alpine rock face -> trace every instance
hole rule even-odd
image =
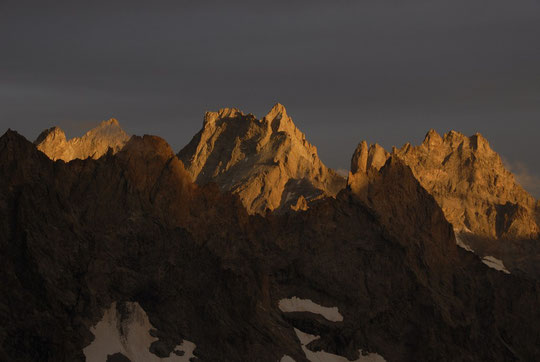
[[[316,148],[307,141],[305,136],[294,124],[282,104],[276,104],[262,120],[233,108],[222,109],[217,112],[207,112],[202,129],[193,138],[189,144],[178,153],[178,158],[182,160],[195,182],[201,185],[211,182],[217,183],[221,189],[230,191],[238,195],[248,212],[263,214],[268,210],[280,211],[306,209],[311,201],[327,196],[335,196],[345,185],[345,179],[324,165],[318,157]]]
[[[363,195],[367,195],[368,174],[377,172],[390,157],[398,158],[411,168],[413,174],[420,183],[435,199],[443,211],[446,218],[453,226],[459,244],[486,256],[496,253],[499,258],[505,259],[519,269],[525,269],[539,275],[538,263],[540,211],[539,203],[518,184],[511,173],[506,170],[498,154],[492,150],[487,140],[479,134],[468,137],[453,130],[442,137],[431,129],[420,146],[413,146],[407,143],[400,149],[394,148],[390,154],[377,144],[368,146],[365,141],[360,144],[353,155],[348,183],[350,188]]]
[[[96,159],[104,155],[111,148],[114,153],[118,152],[127,142],[130,138],[120,126],[116,118],[101,122],[96,128],[89,131],[84,136],[67,140],[64,132],[59,127],[53,127],[42,132],[35,141],[37,148],[53,160],[63,160],[67,162],[76,159],[85,159],[89,157]]]

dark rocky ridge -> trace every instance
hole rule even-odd
[[[0,138],[0,250],[2,299],[0,305],[0,359],[18,361],[70,361],[85,360],[81,350],[93,340],[89,330],[114,301],[137,301],[148,314],[162,342],[171,348],[185,338],[196,343],[195,355],[202,361],[276,361],[286,354],[301,362],[305,360],[292,326],[322,337],[309,346],[353,358],[359,348],[380,354],[388,360],[534,360],[540,358],[539,282],[497,272],[483,265],[477,257],[456,247],[452,228],[431,196],[420,186],[407,166],[392,158],[370,181],[368,200],[348,190],[313,204],[308,211],[284,215],[250,216],[233,194],[221,193],[216,185],[196,186],[168,145],[158,137],[133,137],[122,151],[95,159],[53,162],[22,137],[10,131]],[[345,321],[325,324],[310,314],[284,314],[276,307],[279,299],[294,296],[311,299],[324,306],[337,306]]]

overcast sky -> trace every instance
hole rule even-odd
[[[129,134],[160,134],[178,151],[200,129],[205,111],[233,106],[261,117],[278,101],[284,104],[297,125],[318,148],[320,157],[329,167],[347,170],[354,149],[359,141],[377,142],[388,148],[408,142],[419,143],[431,127],[442,133],[453,129],[469,134],[481,132],[520,176],[527,189],[540,197],[540,0],[457,0],[253,1],[84,1],[48,1],[0,0],[0,133],[11,127],[32,140],[45,128],[58,124],[70,136],[79,136],[102,120],[115,117]]]

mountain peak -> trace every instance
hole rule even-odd
[[[220,108],[218,112],[212,111],[207,111],[205,114],[203,126],[207,126],[214,125],[216,121],[225,119],[229,119],[236,118],[240,116],[245,116],[239,109],[232,107],[234,108]]]
[[[110,119],[102,121],[95,129],[110,128],[120,128],[120,126],[119,121],[115,118],[110,118]]]
[[[299,197],[302,196],[307,203],[323,196],[335,196],[339,190],[345,186],[345,180],[332,170],[328,169],[320,160],[315,147],[308,142],[302,132],[298,130],[287,113],[284,106],[277,102],[262,120],[258,120],[251,114],[245,115],[232,107],[215,112],[206,112],[203,128],[178,155],[195,181],[200,184],[215,182],[222,188],[238,194],[243,204],[250,213],[264,213],[268,210],[286,210],[304,203]]]
[[[351,163],[351,173],[367,173],[371,169],[379,170],[386,162],[390,155],[384,148],[377,143],[368,146],[367,141],[362,141],[357,147],[353,155]]]
[[[469,137],[452,130],[442,137],[433,129],[427,133],[423,143],[419,146],[404,145],[401,149],[394,148],[392,153],[410,167],[420,184],[436,199],[448,219],[457,231],[470,231],[479,236],[491,238],[536,238],[540,233],[540,225],[535,220],[536,200],[516,183],[512,174],[506,170],[498,154],[490,148],[488,141],[479,133]],[[367,176],[372,169],[379,170],[390,156],[384,149],[376,144],[368,147],[363,141],[357,148],[352,159],[348,183],[349,187],[357,193],[364,194],[367,183]],[[502,205],[515,205],[514,209]],[[515,209],[521,212],[509,212]]]
[[[359,172],[366,172],[367,167],[368,149],[368,145],[365,140],[359,143],[353,155],[351,162],[350,170],[352,174]]]
[[[470,138],[472,145],[475,150],[480,151],[488,152],[492,151],[486,138],[485,138],[479,133],[477,133],[470,137]]]
[[[38,145],[46,140],[50,140],[47,142],[52,142],[53,140],[66,141],[66,137],[64,131],[58,127],[54,126],[41,132],[40,134],[34,142],[34,144]]]
[[[455,131],[456,130],[452,130],[445,134],[443,139],[444,143],[451,145],[457,146],[463,142],[467,137],[463,133]]]
[[[498,154],[490,148],[488,142],[479,132],[469,137],[454,130],[447,132],[442,139],[435,131],[430,130],[421,146],[408,146],[396,151],[397,156],[410,166],[415,176],[426,190],[432,194],[443,210],[447,218],[457,231],[470,231],[479,236],[491,238],[533,238],[539,235],[539,228],[534,219],[535,199],[519,186],[510,172],[506,170]],[[508,204],[517,205],[522,212],[512,214],[508,213],[509,209],[501,206]],[[507,220],[506,224],[500,221]]]
[[[104,126],[119,126],[119,123],[117,119],[115,118],[110,118],[110,119],[102,121],[99,126],[101,127]]]
[[[93,139],[97,142],[108,142],[115,143],[119,139],[124,139],[127,135],[120,126],[119,121],[111,117],[111,119],[100,122],[100,124],[94,128],[90,130],[82,137],[80,139],[84,139],[89,140]],[[77,141],[77,138],[72,139]]]
[[[285,132],[286,134],[293,135],[303,140],[305,137],[302,132],[298,130],[296,126],[290,117],[289,117],[285,108],[282,104],[276,103],[268,113],[263,119],[263,122],[267,122],[270,126],[273,132]]]
[[[34,142],[38,149],[54,160],[60,159],[66,161],[70,161],[74,159],[98,158],[105,154],[110,147],[114,152],[119,151],[126,143],[130,138],[123,130],[116,119],[113,118],[103,121],[96,127],[87,132],[84,136],[67,140],[64,132],[58,127],[52,127],[42,132]]]
[[[267,114],[264,118],[271,122],[275,120],[279,120],[283,118],[289,118],[287,114],[286,109],[282,104],[278,103],[276,103]]]
[[[26,138],[18,133],[17,131],[13,130],[9,127],[6,132],[0,137],[0,145],[1,145],[0,149],[1,149],[9,145],[23,144],[27,144],[28,142]],[[10,148],[12,147],[7,147]]]
[[[437,147],[441,145],[443,141],[442,137],[433,129],[430,129],[426,135],[423,142],[423,145],[427,146],[428,148],[432,148]]]

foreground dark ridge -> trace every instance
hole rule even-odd
[[[133,137],[119,154],[107,154],[98,160],[51,161],[31,143],[10,130],[0,140],[0,235],[2,264],[0,314],[0,360],[84,361],[83,349],[93,341],[89,328],[97,323],[113,302],[138,302],[157,329],[159,340],[151,349],[164,357],[185,338],[197,344],[194,354],[200,361],[276,361],[287,355],[298,361],[306,361],[293,327],[322,337],[308,346],[356,359],[360,349],[382,355],[387,360],[534,360],[540,358],[539,284],[535,282],[487,268],[477,257],[456,247],[453,231],[434,199],[420,186],[407,166],[392,157],[374,178],[368,203],[346,189],[333,198],[318,201],[308,211],[285,215],[249,216],[236,197],[219,191],[216,186],[197,187],[167,144],[160,137]],[[312,313],[284,313],[277,307],[280,299],[294,296],[309,299],[328,307],[338,307],[344,321],[332,322]]]

